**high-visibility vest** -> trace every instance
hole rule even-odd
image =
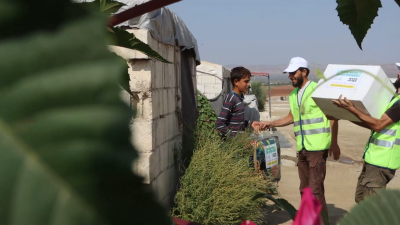
[[[297,145],[297,150],[300,151],[304,149],[308,151],[317,151],[326,150],[330,148],[331,142],[331,137],[330,122],[324,114],[316,104],[311,97],[313,92],[317,86],[316,82],[311,81],[304,91],[300,104],[298,104],[298,94],[299,88],[297,88],[291,92],[289,99],[290,104],[291,112],[293,116],[294,124],[294,131],[296,139]]]
[[[380,132],[376,132],[372,131],[369,139],[366,144],[365,151],[363,157],[366,163],[380,167],[396,170],[400,167],[400,121],[388,126]],[[386,108],[386,110],[395,104],[399,104],[399,98],[394,98],[389,104]]]

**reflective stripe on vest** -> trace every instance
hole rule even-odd
[[[383,147],[392,148],[394,144],[395,145],[400,145],[400,139],[398,139],[396,138],[394,142],[382,140],[377,139],[373,137],[372,137],[369,143],[375,144],[375,145]]]
[[[324,121],[323,117],[319,117],[317,118],[308,119],[304,120],[301,120],[301,124],[303,125],[307,125],[312,124],[324,122]],[[295,123],[294,121],[294,126],[298,126],[300,125],[300,121],[296,121]]]
[[[316,128],[318,129],[303,130],[303,135],[310,135],[324,133],[330,133],[330,128]],[[300,130],[296,132],[295,131],[295,136],[297,136],[301,135],[301,130]]]
[[[384,129],[380,132],[378,133],[383,134],[391,136],[396,136],[397,131],[392,129]]]

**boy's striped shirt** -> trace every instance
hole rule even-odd
[[[232,91],[232,92],[227,95],[224,102],[220,113],[217,119],[216,124],[216,129],[225,137],[229,131],[231,137],[235,136],[237,133],[244,132],[245,128],[244,109],[243,96],[240,96],[236,93]]]

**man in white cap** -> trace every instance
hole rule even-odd
[[[300,182],[300,193],[302,194],[303,189],[307,187],[311,187],[314,195],[322,204],[322,215],[324,215],[324,220],[327,221],[327,208],[324,193],[324,181],[326,173],[326,161],[328,154],[333,156],[336,161],[340,155],[340,149],[337,143],[338,122],[335,120],[330,121],[324,114],[312,99],[311,95],[317,86],[317,83],[309,80],[308,77],[310,71],[308,68],[308,62],[304,59],[300,57],[295,57],[291,59],[289,66],[282,72],[289,74],[288,78],[292,81],[292,85],[296,88],[290,95],[289,100],[291,109],[286,117],[275,121],[260,122],[261,129],[268,129],[274,127],[281,127],[294,124],[294,129],[297,145],[298,165],[297,163]]]
[[[362,201],[367,197],[376,194],[380,190],[386,188],[386,186],[395,175],[396,170],[400,168],[400,97],[395,95],[383,111],[385,111],[380,119],[374,118],[365,114],[354,107],[353,103],[346,98],[342,99],[341,95],[338,100],[333,100],[334,104],[347,110],[356,116],[362,122],[353,122],[354,124],[371,130],[370,136],[365,147],[363,156],[364,160],[363,168],[359,176],[355,193],[355,201],[358,203]],[[394,83],[397,94],[400,90],[400,73],[397,74],[397,79]],[[400,63],[396,63],[396,64],[400,71]]]

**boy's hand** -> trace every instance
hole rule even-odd
[[[254,131],[258,132],[260,129],[261,128],[260,123],[259,121],[253,121],[251,125],[251,127],[252,127]]]

